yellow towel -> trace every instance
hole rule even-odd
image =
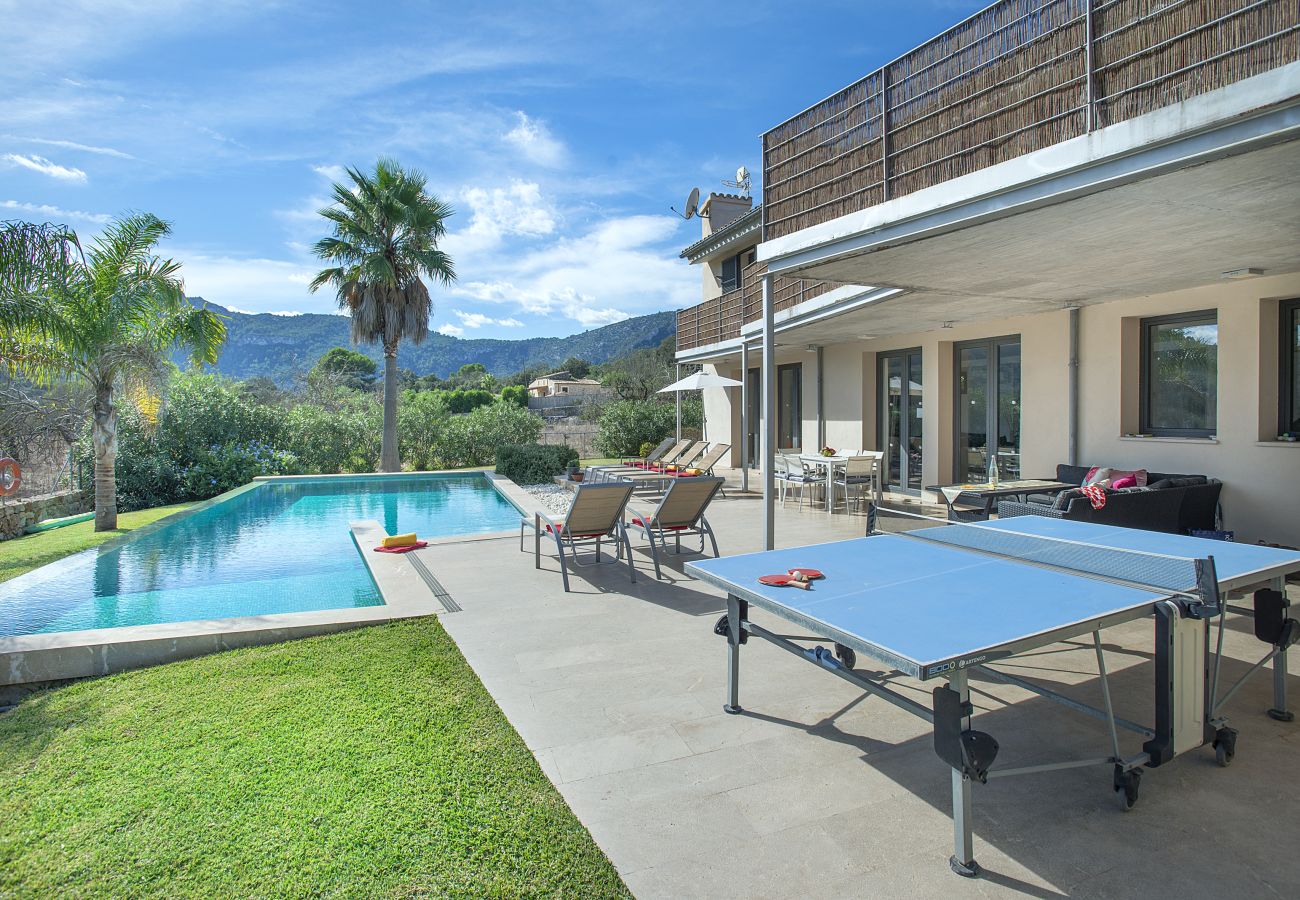
[[[386,548],[401,547],[414,545],[417,541],[417,537],[416,533],[409,533],[405,534],[384,537],[380,545]]]

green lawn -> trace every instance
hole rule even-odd
[[[179,504],[146,510],[124,513],[119,516],[118,530],[96,533],[93,529],[93,520],[49,531],[0,542],[0,583],[68,555],[91,547],[186,508],[192,504]]]
[[[77,684],[30,698],[0,719],[0,896],[48,897],[137,896],[519,897],[523,896],[628,897],[617,874],[543,773],[436,619],[430,618],[221,654]]]

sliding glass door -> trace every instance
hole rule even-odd
[[[782,450],[802,450],[802,363],[778,365],[776,375],[777,428],[777,449]],[[749,411],[748,410],[750,458],[756,463],[760,455],[761,426],[761,377],[759,368],[751,368],[747,374]]]
[[[994,474],[989,460],[995,460],[997,477],[1006,480],[1020,478],[1020,404],[1021,370],[1020,340],[1018,336],[960,343],[956,347],[956,435],[955,476],[958,481],[968,483],[984,483]]]
[[[921,489],[922,437],[922,360],[920,348],[882,354],[879,365],[878,445],[884,452],[883,468],[885,484],[896,491],[917,492]]]

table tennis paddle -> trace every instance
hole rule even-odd
[[[801,581],[789,574],[775,574],[771,575],[760,576],[758,580],[760,583],[769,586],[786,586],[795,587],[806,590],[810,589],[810,584],[806,581]]]

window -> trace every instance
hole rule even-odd
[[[720,287],[724,293],[738,289],[742,286],[744,269],[756,260],[756,249],[749,249],[723,260],[721,264]]]
[[[1291,299],[1281,303],[1281,369],[1279,434],[1300,435],[1300,299]]]
[[[1217,315],[1215,310],[1143,319],[1141,325],[1142,348],[1140,382],[1141,397],[1140,430],[1146,434],[1181,437],[1210,437],[1217,432]]]

